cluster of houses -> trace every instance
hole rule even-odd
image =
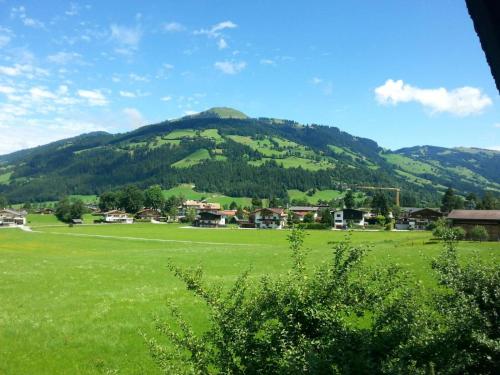
[[[308,221],[317,222],[321,221],[321,215],[328,206],[293,206],[286,208],[259,208],[252,212],[242,211],[245,218],[237,217],[237,210],[224,210],[219,203],[213,203],[195,200],[185,200],[179,208],[176,216],[165,216],[158,210],[146,208],[138,212],[135,217],[121,210],[113,210],[106,212],[95,212],[94,214],[103,217],[97,222],[131,224],[136,220],[159,222],[169,222],[184,221],[189,216],[194,216],[193,226],[213,228],[224,227],[230,223],[238,224],[240,228],[273,229],[281,229],[287,226],[289,221],[300,222]],[[446,218],[452,226],[460,226],[467,232],[478,225],[483,226],[487,231],[491,240],[500,240],[500,210],[454,210],[447,215],[436,208],[403,208],[395,221],[395,230],[425,230],[440,218]],[[376,223],[377,215],[368,210],[345,208],[336,210],[330,210],[333,220],[333,229],[345,229],[349,227],[355,227],[362,228],[370,224]],[[5,208],[0,210],[0,226],[14,226],[25,225],[27,212]],[[48,214],[53,212],[44,209],[40,214]]]

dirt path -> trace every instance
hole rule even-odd
[[[75,233],[53,232],[43,231],[31,230],[31,232],[36,233],[40,233],[71,236],[110,239],[126,240],[139,241],[162,242],[169,243],[167,242],[180,243],[198,244],[207,245],[212,245],[235,246],[263,246],[265,245],[259,244],[234,243],[214,242],[197,241],[185,240],[161,239],[151,238],[133,237],[125,236],[101,235],[93,234]]]

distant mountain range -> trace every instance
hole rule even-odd
[[[129,184],[136,184],[143,187],[158,183],[167,189],[182,183],[193,183],[200,191],[217,192],[232,196],[262,197],[286,197],[289,189],[308,190],[340,189],[369,185],[401,188],[402,203],[409,205],[437,202],[442,191],[450,185],[462,194],[469,192],[481,193],[487,190],[500,193],[500,152],[473,148],[446,148],[430,146],[419,146],[392,151],[385,150],[372,140],[351,135],[335,127],[316,125],[302,125],[293,121],[265,118],[250,118],[241,112],[230,108],[213,108],[198,114],[143,127],[127,133],[114,134],[95,132],[0,156],[0,193],[13,202],[54,200],[66,194],[95,194]]]

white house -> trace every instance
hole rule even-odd
[[[358,226],[364,226],[365,224],[364,212],[360,210],[352,209],[347,209],[333,211],[335,212],[333,214],[334,220],[334,227],[340,229],[347,227],[349,223]]]
[[[253,214],[253,220],[256,228],[265,229],[282,229],[286,225],[287,219],[287,215],[284,209],[280,208],[262,208],[257,210]]]
[[[110,210],[112,211],[105,212],[104,215],[104,221],[107,223],[119,223],[132,224],[133,222],[133,218],[126,213],[126,212],[118,210]]]
[[[4,209],[0,210],[0,226],[10,226],[25,225],[26,223],[26,214],[25,212],[21,212],[10,209]]]

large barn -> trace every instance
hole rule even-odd
[[[453,226],[461,227],[468,233],[476,226],[483,226],[487,231],[489,235],[489,239],[493,241],[500,241],[500,210],[454,210],[449,213],[448,218]]]

